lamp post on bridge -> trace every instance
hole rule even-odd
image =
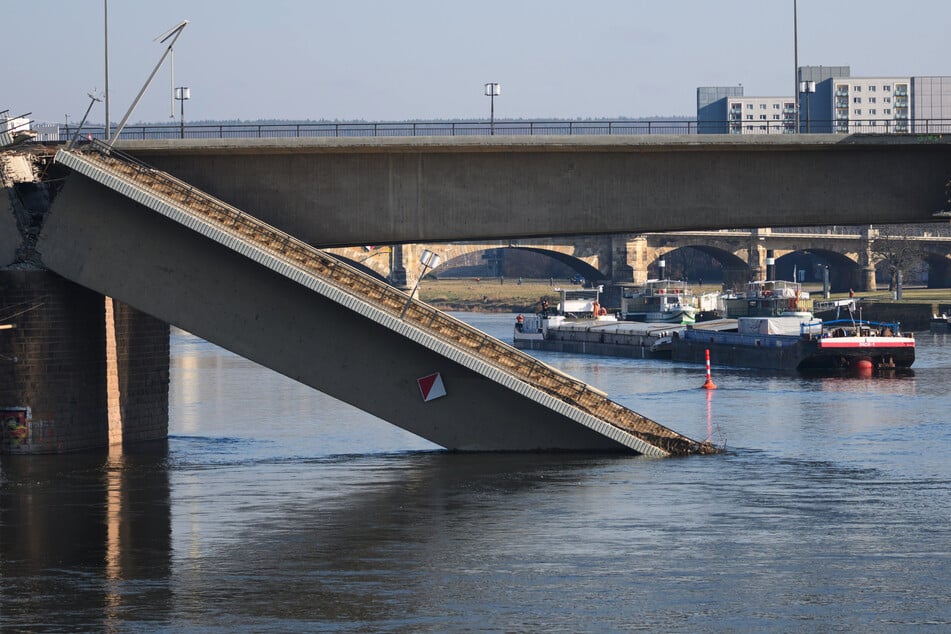
[[[184,101],[190,99],[190,87],[177,87],[175,90],[175,99],[180,101],[181,105],[180,114],[180,138],[184,139]]]
[[[816,81],[801,81],[799,84],[799,92],[805,95],[806,99],[806,132],[811,133],[810,109],[809,111],[810,103],[810,99],[809,95],[815,93],[816,89]]]
[[[412,292],[410,294],[399,318],[403,319],[413,300],[417,292],[421,280],[426,274],[428,269],[434,268],[438,266],[440,262],[440,256],[428,250],[424,250],[420,257],[420,262],[423,267],[422,271],[417,280]]]
[[[496,82],[485,83],[485,96],[490,96],[490,134],[494,136],[494,97],[500,95],[500,84]]]

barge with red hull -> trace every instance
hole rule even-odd
[[[707,349],[714,364],[763,369],[824,371],[910,368],[915,359],[915,341],[913,335],[901,333],[899,323],[881,323],[854,319],[854,302],[848,304],[850,318],[825,321],[813,317],[809,296],[796,283],[781,281],[752,282],[744,295],[727,301],[727,314],[736,318],[699,323],[674,334],[671,346],[673,360],[704,363]]]

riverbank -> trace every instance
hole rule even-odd
[[[554,288],[582,288],[578,285],[571,284],[566,280],[553,280],[554,286],[547,280],[523,280],[521,284],[516,280],[505,279],[500,283],[498,278],[486,279],[466,278],[464,279],[425,279],[420,283],[419,296],[421,300],[441,310],[498,313],[516,313],[535,312],[542,297],[547,297],[552,304],[557,304],[557,293]]]
[[[552,305],[556,305],[558,300],[557,288],[577,289],[582,287],[567,280],[529,280],[505,279],[500,283],[499,278],[488,279],[465,278],[461,279],[425,279],[420,283],[419,292],[420,299],[441,310],[493,313],[535,313],[542,297],[547,297]],[[886,289],[873,292],[857,293],[856,298],[863,300],[863,318],[884,321],[901,321],[905,330],[927,330],[929,317],[934,313],[951,312],[951,289],[906,288],[901,301],[893,300],[891,292]],[[693,286],[695,294],[719,291],[719,285]],[[821,287],[806,287],[816,301],[822,298]],[[848,293],[832,293],[831,299],[847,298]]]

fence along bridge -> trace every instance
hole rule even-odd
[[[70,178],[57,198],[45,230],[44,261],[54,273],[117,299],[331,395],[446,448],[467,451],[582,450],[629,450],[652,456],[715,453],[711,443],[694,441],[609,399],[604,393],[362,272],[173,177],[95,141],[78,149],[59,149],[54,160],[89,180]],[[174,257],[149,255],[146,244],[159,240],[159,226],[174,227],[176,245],[195,242],[197,250],[217,249],[215,259],[184,252]],[[108,234],[107,225],[114,229],[113,241],[141,238],[142,247],[117,253],[107,244],[77,244],[84,234]],[[439,371],[446,387],[446,397],[424,402],[416,379]],[[138,266],[169,278],[143,290],[135,280],[115,277]],[[277,295],[268,301],[266,293],[277,287],[303,314],[289,316],[277,306],[262,311],[261,301],[281,302]],[[103,231],[83,231],[84,214],[102,216]],[[216,291],[222,268],[229,265],[234,286]],[[200,303],[187,295],[197,290],[186,282],[193,278],[203,280]],[[147,218],[139,205],[171,221]],[[181,258],[189,261],[189,270],[175,268]],[[221,315],[196,316],[222,306]],[[100,185],[122,196],[101,191]]]

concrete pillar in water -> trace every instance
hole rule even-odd
[[[0,453],[59,453],[166,438],[168,429],[169,325],[43,270],[1,270],[0,281],[0,321],[15,327],[0,331]]]

